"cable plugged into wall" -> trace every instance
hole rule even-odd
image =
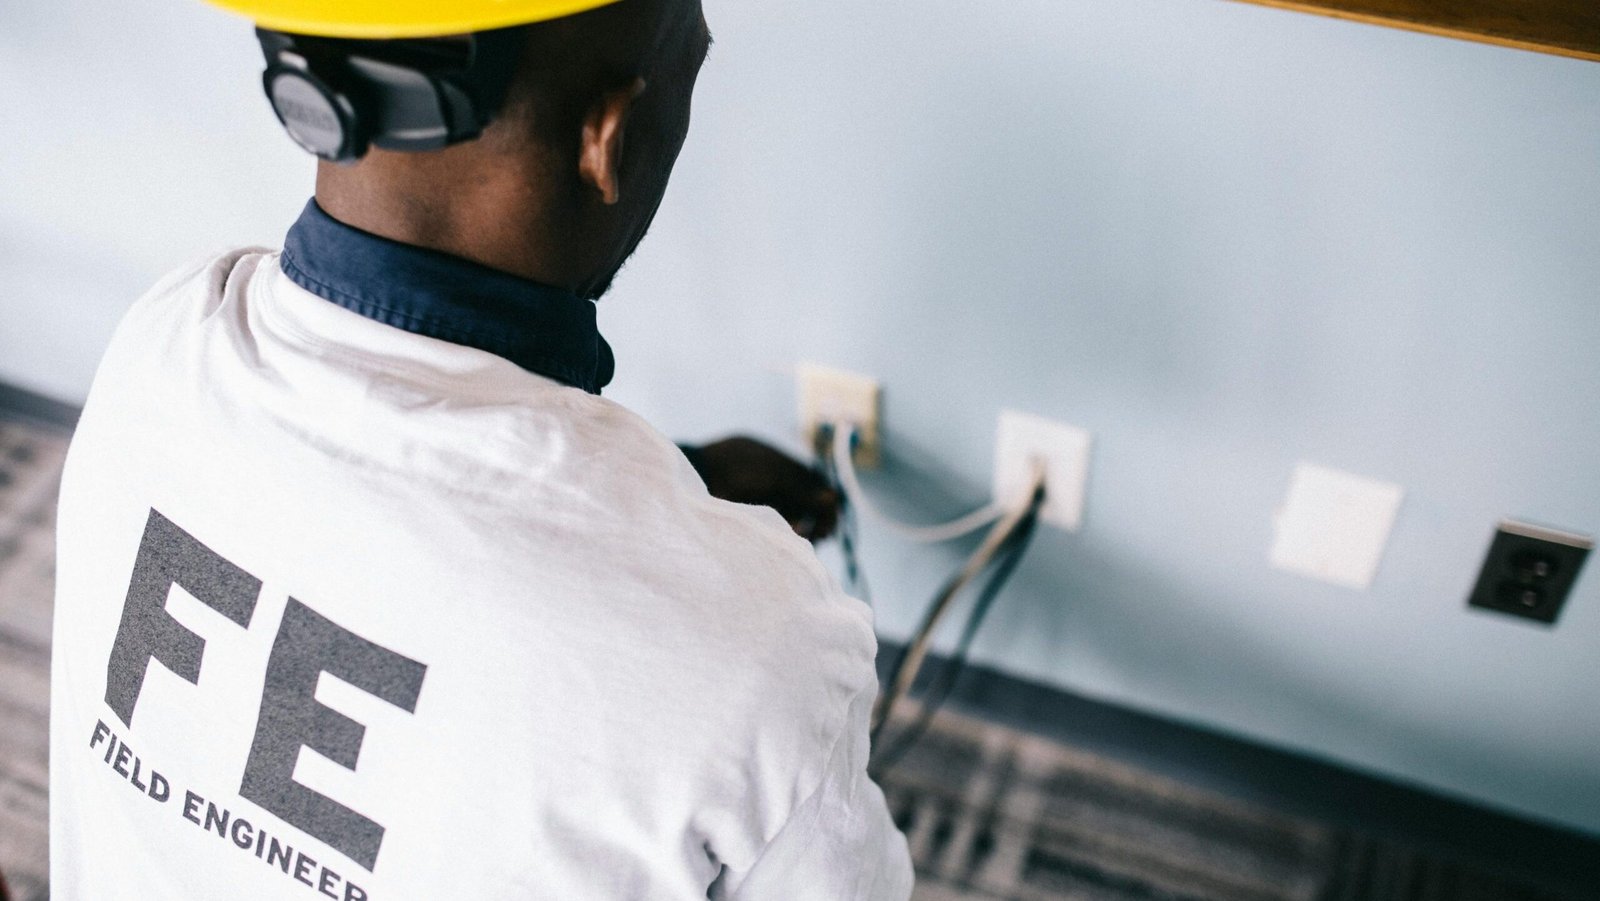
[[[1012,506],[1027,501],[1038,468],[1043,467],[1047,499],[1038,514],[1042,522],[1070,531],[1077,531],[1082,523],[1092,443],[1090,433],[1083,429],[1013,410],[1005,410],[1000,414],[996,437],[992,495],[996,502]]]
[[[937,543],[954,539],[973,532],[998,519],[1003,515],[1005,509],[994,503],[986,504],[970,513],[943,524],[922,526],[902,523],[880,512],[870,501],[860,483],[853,460],[858,431],[851,423],[841,421],[830,424],[833,441],[830,456],[839,476],[844,495],[849,498],[854,508],[905,538],[921,543]]]
[[[802,436],[820,459],[827,451],[825,425],[846,423],[854,434],[852,461],[857,466],[874,467],[879,463],[881,388],[876,380],[860,374],[802,362],[796,367],[798,408]]]
[[[965,515],[938,525],[905,524],[881,513],[862,490],[857,470],[878,466],[882,452],[882,385],[868,375],[802,362],[796,367],[798,412],[802,437],[857,511],[904,538],[921,543],[939,543],[967,535],[999,519],[1006,509],[1026,502],[1036,465],[1045,469],[1047,501],[1039,516],[1045,523],[1074,532],[1079,528],[1083,515],[1091,445],[1091,434],[1080,428],[1013,410],[1001,412],[996,433],[991,501]]]
[[[996,434],[993,499],[969,513],[941,524],[917,525],[901,522],[881,512],[867,496],[856,469],[865,462],[877,463],[881,388],[875,379],[803,363],[798,369],[801,430],[817,455],[817,467],[841,496],[840,539],[848,585],[866,600],[866,578],[859,559],[857,511],[907,540],[928,544],[949,541],[991,527],[981,543],[931,600],[920,624],[885,683],[872,713],[873,769],[880,774],[916,743],[953,689],[977,633],[997,597],[1023,557],[1040,520],[1076,532],[1082,521],[1091,440],[1085,430],[1014,411],[1003,411]],[[930,680],[915,719],[888,742],[883,741],[897,706],[907,699],[927,658],[935,632],[958,598],[973,586],[980,586],[954,653]]]
[[[862,432],[854,423],[842,420],[829,424],[823,433],[832,435],[832,448],[821,447],[817,453],[826,455],[836,471],[840,486],[857,510],[904,538],[921,543],[940,543],[969,534],[1001,518],[1007,510],[1027,504],[1039,478],[1043,478],[1046,501],[1038,514],[1044,523],[1075,532],[1082,523],[1091,447],[1091,435],[1083,429],[1015,411],[1002,411],[996,438],[992,500],[969,513],[939,525],[906,524],[884,514],[872,504],[861,485],[854,461],[860,456],[858,444]]]

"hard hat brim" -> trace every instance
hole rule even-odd
[[[614,3],[619,0],[430,0],[209,0],[212,4],[250,18],[261,28],[298,34],[340,38],[389,39],[434,37],[514,26],[563,17]]]

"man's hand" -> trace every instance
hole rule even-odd
[[[797,534],[814,542],[830,536],[837,525],[840,498],[818,473],[773,447],[748,437],[738,436],[725,439],[697,448],[684,446],[685,453],[704,481],[710,494],[723,500],[771,507],[784,517]]]

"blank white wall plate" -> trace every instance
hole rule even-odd
[[[856,465],[867,467],[878,465],[879,456],[881,387],[878,381],[868,376],[809,363],[799,363],[796,368],[798,405],[801,433],[809,446],[814,446],[817,427],[827,422],[848,422],[858,428],[858,441],[851,459]]]
[[[1007,409],[1000,414],[996,440],[993,494],[995,502],[1008,506],[1025,502],[1033,479],[1032,459],[1041,458],[1046,466],[1046,501],[1040,512],[1040,521],[1076,532],[1082,521],[1091,446],[1091,434],[1081,428]]]
[[[1402,486],[1303,462],[1294,469],[1286,498],[1275,518],[1275,536],[1270,556],[1271,565],[1281,570],[1356,589],[1370,588],[1404,494]]]

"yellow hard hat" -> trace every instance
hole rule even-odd
[[[619,0],[210,0],[214,5],[250,18],[261,28],[292,33],[336,38],[387,39],[432,37],[501,28],[563,17],[614,3]]]

